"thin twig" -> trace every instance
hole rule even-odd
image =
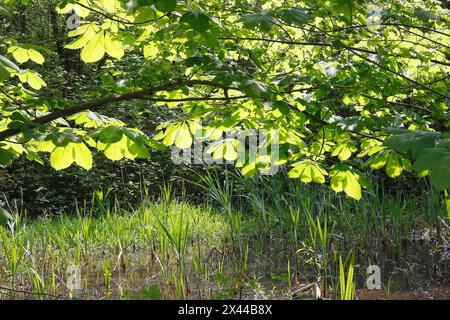
[[[74,300],[65,298],[62,296],[56,295],[49,293],[44,292],[42,293],[38,293],[24,290],[8,288],[6,287],[0,286],[0,290],[3,290],[16,293],[21,293],[31,295],[35,295],[39,296],[39,295],[52,297],[55,298],[63,300]]]

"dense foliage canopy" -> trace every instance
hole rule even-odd
[[[55,2],[55,10],[77,28],[67,31],[72,41],[64,44],[66,49],[78,50],[82,61],[87,64],[101,63],[98,73],[101,84],[86,95],[61,99],[44,94],[48,79],[35,70],[52,59],[53,51],[41,45],[20,42],[14,34],[1,30],[0,38],[0,165],[8,165],[19,156],[44,164],[40,152],[50,153],[50,165],[58,171],[75,164],[89,170],[93,164],[91,149],[101,150],[111,160],[146,158],[154,151],[174,145],[183,149],[191,146],[195,137],[211,143],[207,150],[215,159],[236,160],[242,144],[236,139],[222,138],[225,133],[246,129],[266,129],[269,141],[260,141],[262,147],[275,138],[280,149],[277,164],[290,166],[290,177],[300,179],[304,182],[330,183],[332,189],[359,200],[362,188],[371,188],[364,176],[370,170],[383,169],[393,179],[406,171],[428,177],[437,189],[445,192],[450,186],[449,82],[450,60],[449,10],[443,1],[432,0],[406,1],[357,1],[339,0],[317,1],[270,0],[188,1],[164,0],[64,0]],[[132,100],[148,101],[148,109],[158,104],[182,110],[184,119],[161,124],[158,135],[151,137],[120,120],[102,115],[105,110],[113,110],[120,103]],[[266,170],[271,164],[270,155],[261,155],[255,159],[248,156],[236,164],[246,176]],[[6,31],[8,24],[17,23],[17,9],[31,1],[5,0],[0,7],[0,24]]]

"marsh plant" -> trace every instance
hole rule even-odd
[[[3,267],[0,271],[0,294],[5,298],[36,298],[40,299],[77,298],[129,298],[134,297],[170,299],[193,299],[264,297],[342,299],[355,299],[367,296],[365,285],[367,277],[365,271],[368,265],[379,264],[382,271],[380,295],[392,298],[401,290],[427,283],[438,283],[449,270],[445,261],[436,265],[440,273],[430,276],[427,270],[448,242],[449,231],[446,208],[437,203],[426,201],[416,201],[417,197],[428,198],[430,190],[413,196],[407,193],[386,194],[380,197],[372,193],[364,194],[365,201],[359,202],[343,197],[337,197],[324,189],[293,183],[281,175],[273,177],[255,177],[251,183],[241,179],[237,173],[229,172],[221,176],[217,171],[212,170],[201,179],[208,204],[194,205],[174,196],[170,184],[163,187],[158,198],[146,198],[140,209],[129,211],[116,203],[108,208],[106,203],[115,203],[106,198],[107,193],[95,193],[96,205],[79,206],[76,214],[61,213],[58,217],[30,219],[25,213],[14,212],[10,214],[14,222],[0,228],[0,257]],[[79,267],[80,289],[71,290],[67,270],[70,265]],[[398,267],[411,273],[408,277],[398,273]],[[419,259],[424,265],[411,264],[411,259]],[[413,200],[421,206],[411,205]]]

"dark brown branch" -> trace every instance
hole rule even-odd
[[[270,39],[265,38],[245,37],[238,38],[226,37],[220,37],[219,40],[223,40],[246,41],[257,41],[279,43],[289,45],[317,46],[326,47],[334,47],[334,45],[330,43],[320,42],[301,42],[295,41],[293,42],[288,40]],[[387,54],[367,49],[352,47],[343,45],[343,48],[357,51],[366,53],[394,57],[405,58],[399,54]],[[430,59],[429,61],[441,65],[450,66],[450,63],[434,59]],[[416,59],[421,60],[420,57],[411,57]]]
[[[153,95],[158,92],[163,91],[170,91],[185,86],[189,86],[200,85],[214,87],[224,89],[240,90],[238,88],[225,86],[221,84],[206,80],[190,80],[188,81],[178,81],[149,88],[139,91],[119,95],[115,95],[74,105],[67,108],[61,109],[31,121],[31,124],[39,125],[51,122],[60,118],[64,118],[86,110],[97,110],[102,107],[110,104],[124,101],[141,99],[148,100],[148,97]],[[2,141],[20,133],[20,130],[14,129],[8,129],[0,132],[0,141]]]
[[[429,85],[437,83],[445,80],[449,78],[450,78],[450,74],[449,74],[445,76],[431,81],[426,83],[425,84],[425,85]]]
[[[390,102],[384,99],[378,98],[363,94],[360,95],[369,99],[380,101],[382,101],[388,104],[402,106],[406,108],[411,108],[425,112],[429,114],[432,114],[432,110],[428,109],[429,108],[414,105],[400,102],[396,102],[392,101]]]
[[[368,62],[382,69],[398,76],[422,88],[423,89],[434,93],[448,99],[450,97],[440,92],[428,87],[427,86],[408,77],[385,66],[362,55],[352,49],[348,48],[347,49],[354,54],[367,62]]]
[[[332,47],[333,45],[328,43],[320,42],[300,42],[287,40],[271,39],[264,38],[250,37],[242,37],[238,38],[230,37],[220,37],[217,39],[222,40],[244,41],[256,41],[271,42],[284,44],[311,46],[319,46]]]
[[[436,41],[425,36],[414,32],[406,28],[400,28],[416,36],[420,37],[425,40],[429,41],[435,44],[442,46],[446,48],[450,48],[450,47],[441,42]]]
[[[18,105],[21,104],[17,101],[19,100],[17,100],[7,92],[1,88],[0,87],[0,92],[2,93],[14,103]]]
[[[290,108],[298,112],[303,114],[309,118],[311,120],[317,123],[322,125],[323,126],[330,125],[333,124],[304,110],[303,111],[298,109],[298,108],[291,104],[286,101],[284,101]],[[377,137],[365,133],[352,130],[347,130],[348,132],[367,138],[373,139],[382,142],[383,140]]]
[[[77,1],[74,2],[74,3],[86,9],[102,16],[110,20],[120,23],[130,25],[140,25],[148,23],[157,21],[169,15],[167,13],[157,18],[145,21],[138,22],[134,22],[121,18],[116,18],[115,16],[111,16],[101,11],[85,5]]]
[[[228,97],[230,96],[216,97],[198,97],[182,98],[176,99],[156,98],[150,98],[144,100],[146,100],[154,102],[179,102],[200,101],[219,101],[236,100],[248,98],[247,96],[243,95],[239,96],[234,96]]]
[[[380,23],[380,26],[392,26],[408,28],[416,29],[429,32],[434,32],[445,36],[450,37],[450,34],[441,31],[436,29],[424,27],[422,26],[417,26],[400,23],[390,23],[386,22],[384,23]],[[330,30],[325,30],[323,31],[327,33],[338,32],[353,29],[363,28],[367,28],[371,26],[367,25],[355,25],[353,26],[352,26],[337,28]]]

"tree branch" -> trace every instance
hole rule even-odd
[[[398,76],[418,86],[427,91],[429,91],[441,96],[447,99],[450,98],[450,96],[448,96],[440,92],[428,87],[425,85],[408,77],[401,73],[395,71],[381,64],[366,57],[362,55],[350,48],[346,48],[348,50],[360,58],[382,69]]]
[[[185,86],[191,86],[198,85],[214,87],[224,89],[240,90],[238,88],[225,86],[221,84],[206,80],[190,80],[188,81],[178,81],[149,88],[134,92],[119,95],[115,95],[104,98],[73,105],[69,107],[55,111],[51,113],[38,118],[30,122],[31,125],[38,125],[48,123],[57,119],[67,117],[86,110],[96,110],[107,105],[114,103],[131,100],[136,100],[143,99],[148,100],[148,96],[154,95],[156,92],[173,90]],[[0,132],[0,141],[7,139],[20,133],[20,130],[14,129],[8,129]]]
[[[291,104],[286,101],[284,101],[290,108],[298,112],[303,114],[309,118],[311,120],[317,123],[322,125],[323,127],[327,125],[333,124],[329,122],[308,112],[309,111],[303,110],[303,111],[299,109],[295,106]],[[369,134],[352,130],[347,130],[348,132],[367,138],[373,139],[382,142],[383,140],[379,138]]]
[[[91,7],[85,5],[77,1],[74,2],[74,3],[88,10],[98,14],[112,21],[114,21],[120,23],[130,25],[140,25],[148,23],[157,21],[169,15],[168,13],[156,18],[144,21],[138,22],[134,22],[121,18],[116,18],[115,16],[111,16],[103,12],[104,11],[97,10]]]
[[[219,40],[223,40],[246,41],[257,41],[279,43],[289,45],[315,46],[326,47],[334,47],[334,45],[330,43],[322,42],[303,42],[286,40],[272,39],[263,38],[247,37],[236,38],[230,37],[220,37]],[[393,57],[404,58],[401,54],[387,54],[367,49],[360,48],[348,46],[343,45],[343,48],[357,51],[366,53]],[[429,61],[441,65],[450,66],[450,63],[434,59],[430,59]],[[420,57],[415,56],[415,59],[421,60]]]

